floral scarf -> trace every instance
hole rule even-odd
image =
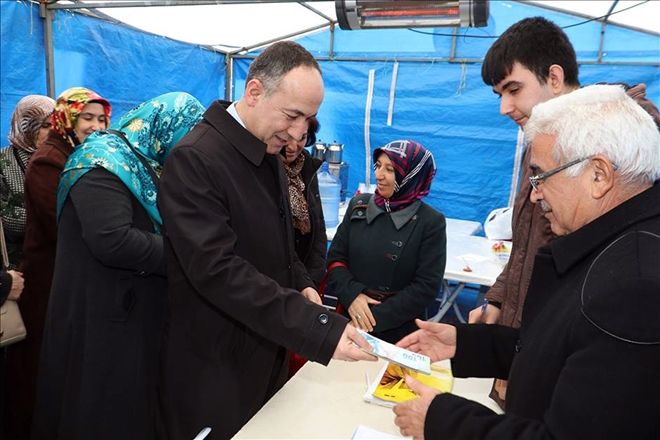
[[[106,118],[109,125],[111,114],[111,106],[108,101],[93,91],[82,87],[73,87],[63,92],[57,99],[55,106],[55,110],[51,116],[51,120],[53,127],[74,149],[80,142],[74,130],[78,117],[86,105],[91,102],[97,102],[103,106]]]
[[[376,205],[387,212],[393,212],[398,211],[408,206],[416,200],[420,200],[428,194],[436,169],[433,154],[420,144],[411,140],[397,140],[374,150],[373,156],[374,164],[381,153],[386,154],[391,161],[395,171],[395,187],[393,195],[388,199],[383,198],[376,189],[374,200]]]
[[[106,131],[93,132],[81,146],[74,151],[66,162],[58,187],[57,213],[58,219],[70,190],[83,175],[95,168],[103,168],[116,175],[126,186],[145,209],[153,221],[158,232],[163,222],[156,204],[157,198],[157,188],[149,170],[143,164],[138,155],[158,174],[165,160],[174,146],[201,120],[205,109],[197,99],[187,93],[171,92],[157,97],[141,104],[125,114],[113,128],[122,132],[130,143],[130,147],[120,136]]]
[[[287,176],[290,202],[293,219],[294,228],[300,231],[303,235],[308,234],[311,230],[311,225],[308,204],[305,195],[305,184],[302,178],[301,173],[305,159],[304,154],[300,154],[293,163],[288,164],[283,160],[282,162]]]
[[[8,139],[11,145],[28,153],[34,153],[37,148],[36,142],[38,137],[39,131],[45,123],[49,123],[49,118],[55,107],[55,102],[51,97],[40,95],[28,95],[19,100],[12,116],[11,125]]]

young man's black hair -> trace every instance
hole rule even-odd
[[[482,78],[485,83],[492,86],[499,84],[512,71],[515,61],[535,74],[541,84],[547,83],[550,66],[554,64],[561,66],[564,72],[564,81],[567,86],[579,87],[578,74],[578,66],[575,51],[570,41],[564,31],[554,23],[542,17],[531,17],[522,20],[509,27],[496,41],[487,52],[482,68]]]

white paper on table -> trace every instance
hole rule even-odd
[[[355,430],[350,440],[367,440],[365,439],[378,440],[403,439],[410,437],[404,437],[397,435],[386,433],[367,427],[363,425],[359,425]]]
[[[470,262],[477,263],[482,262],[488,260],[488,257],[482,256],[483,255],[471,254],[466,254],[454,257],[465,262]]]

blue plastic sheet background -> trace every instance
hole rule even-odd
[[[327,93],[319,114],[321,124],[320,139],[325,142],[338,141],[345,144],[344,160],[350,164],[349,191],[353,192],[365,178],[364,123],[369,70],[374,69],[375,83],[371,113],[370,136],[372,149],[394,139],[412,138],[427,146],[434,154],[438,170],[431,192],[426,201],[450,217],[483,221],[490,210],[508,204],[517,130],[514,123],[498,114],[498,99],[480,78],[481,60],[494,39],[468,36],[496,36],[521,18],[541,15],[563,26],[578,24],[583,18],[513,1],[491,1],[489,27],[459,30],[453,62],[448,62],[451,52],[451,28],[425,29],[421,33],[405,30],[335,31],[333,50],[337,60],[327,61],[331,33],[325,31],[298,40],[321,60]],[[188,91],[207,105],[224,94],[225,73],[224,56],[205,49],[66,11],[58,11],[54,23],[56,94],[73,85],[84,85],[102,94],[112,102],[116,118],[134,105],[158,94],[178,90]],[[597,63],[601,23],[591,22],[566,29],[580,61],[580,79],[583,85],[601,81],[645,82],[648,87],[648,96],[657,104],[660,100],[660,69],[638,63],[660,63],[660,40],[657,36],[612,25],[607,26],[602,65]],[[0,13],[2,28],[0,68],[0,142],[5,146],[11,113],[17,101],[26,94],[46,92],[42,21],[38,15],[38,7],[21,2],[0,1]],[[236,59],[234,77],[235,98],[240,97],[251,59]],[[399,59],[392,126],[386,124],[393,65]],[[627,63],[613,65],[606,62]],[[411,58],[422,61],[404,61]]]
[[[115,120],[132,107],[159,94],[174,91],[184,91],[196,96],[205,106],[224,94],[225,82],[224,55],[198,46],[183,43],[68,11],[57,10],[53,24],[53,36],[56,95],[73,86],[84,86],[96,91],[111,102]],[[39,17],[37,6],[26,3],[2,0],[0,4],[2,21],[1,70],[2,91],[0,97],[2,108],[0,135],[1,145],[5,145],[12,112],[18,99],[28,94],[46,94],[45,58],[42,21]]]

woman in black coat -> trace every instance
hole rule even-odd
[[[92,134],[72,154],[66,163],[58,189],[58,239],[56,263],[42,347],[36,407],[33,422],[32,439],[155,439],[157,361],[165,314],[166,294],[165,261],[161,229],[162,222],[156,203],[158,173],[170,150],[201,118],[204,108],[194,97],[183,93],[169,93],[146,102],[127,113],[118,124],[119,131],[104,131]]]
[[[316,174],[321,165],[322,161],[311,156],[304,148],[316,143],[316,134],[320,126],[316,117],[309,120],[308,130],[305,136],[299,141],[292,140],[282,151],[281,158],[288,183],[289,195],[295,235],[295,247],[298,257],[305,267],[308,273],[318,288],[319,284],[325,273],[325,267],[327,248],[327,239],[318,183]]]
[[[432,304],[441,286],[446,262],[446,226],[444,216],[421,200],[429,191],[436,170],[432,154],[417,142],[404,140],[392,142],[374,151],[375,174],[378,185],[375,194],[362,194],[353,198],[332,242],[328,255],[328,285],[336,295],[354,325],[386,341],[394,343],[417,328],[413,319],[425,317],[425,309]]]

